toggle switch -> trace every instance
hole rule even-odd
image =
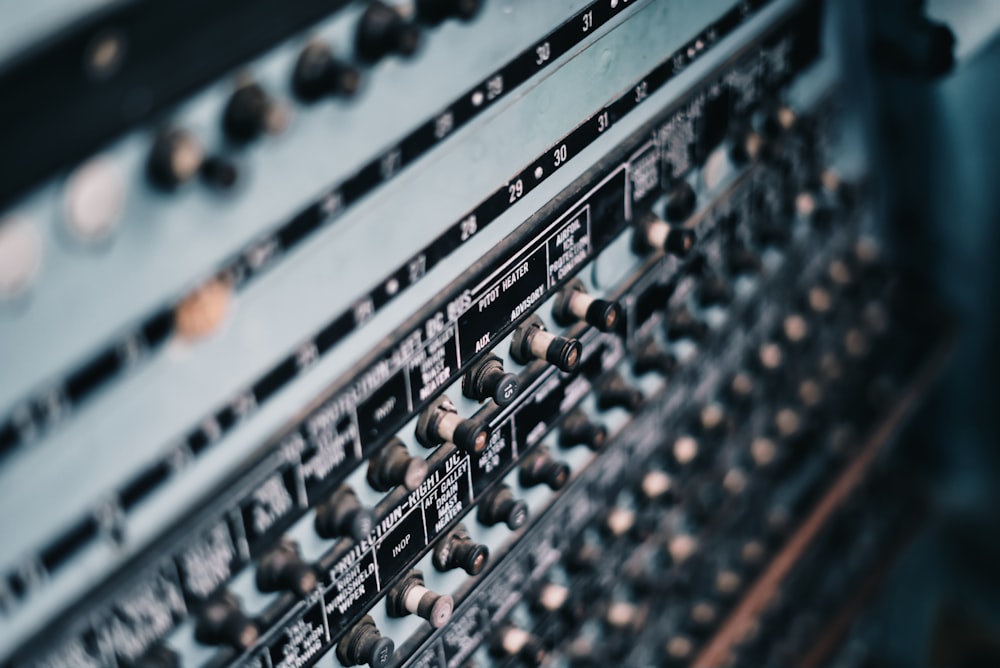
[[[256,574],[256,583],[259,590],[265,592],[289,591],[303,598],[314,590],[319,582],[314,568],[302,559],[297,543],[287,538],[283,538],[276,547],[269,551],[260,559]]]
[[[317,507],[314,526],[318,535],[329,539],[347,537],[359,541],[367,537],[373,527],[375,519],[373,511],[363,506],[353,489],[346,485],[340,485],[326,501]]]
[[[633,242],[633,248],[638,254],[643,254],[649,251],[660,251],[680,257],[686,256],[692,249],[697,239],[694,230],[670,225],[650,211],[638,217]]]
[[[627,384],[620,374],[616,371],[612,371],[600,379],[595,385],[596,403],[599,410],[608,410],[612,408],[620,408],[631,412],[636,410],[642,403],[644,399],[641,391]]]
[[[400,582],[390,588],[386,596],[386,607],[388,616],[399,618],[412,614],[427,620],[433,628],[442,628],[450,621],[454,608],[454,599],[449,595],[440,595],[430,590],[424,586],[424,580],[422,572],[414,569],[408,572]]]
[[[556,491],[564,487],[570,478],[571,472],[569,465],[565,462],[554,459],[550,454],[549,450],[544,446],[540,446],[522,460],[519,466],[519,482],[522,487],[528,488],[543,484]]]
[[[505,372],[502,361],[496,355],[488,355],[468,369],[462,380],[462,393],[468,398],[482,402],[491,399],[499,406],[507,406],[516,398],[519,388],[519,380],[517,374]]]
[[[523,526],[528,520],[528,508],[525,502],[515,499],[509,486],[502,484],[485,493],[481,498],[478,505],[477,516],[478,521],[486,526],[493,526],[502,523],[512,530],[516,530]]]
[[[584,445],[592,451],[600,451],[604,446],[608,436],[606,427],[599,423],[592,422],[581,409],[574,409],[564,419],[560,427],[559,445],[563,448],[569,448],[578,445]]]
[[[488,546],[473,542],[464,524],[459,524],[446,536],[439,540],[434,549],[432,556],[432,563],[437,571],[446,572],[456,568],[460,568],[470,575],[477,575],[486,567],[489,557],[489,551]]]
[[[400,484],[410,491],[415,490],[426,477],[428,470],[428,465],[424,459],[410,455],[404,443],[394,436],[370,459],[367,474],[367,479],[372,488],[378,491],[387,492]]]
[[[655,372],[667,377],[671,375],[677,370],[679,363],[676,356],[663,350],[654,339],[650,337],[638,345],[632,357],[633,361],[632,368],[634,375],[641,376],[651,372]]]
[[[561,326],[568,327],[582,321],[587,323],[603,332],[612,332],[617,328],[623,317],[623,310],[619,302],[597,299],[586,292],[584,285],[579,279],[572,279],[556,296],[552,311],[554,320]]]
[[[360,87],[361,79],[360,72],[354,67],[335,57],[329,45],[321,40],[312,40],[304,47],[297,60],[292,74],[292,87],[299,99],[309,102],[316,101],[324,97],[338,95],[348,97],[354,95]]]
[[[241,652],[253,646],[259,638],[259,630],[254,622],[247,617],[241,608],[239,599],[228,591],[224,591],[209,601],[200,612],[195,624],[195,639],[201,643],[211,645],[227,645]]]
[[[192,132],[183,128],[171,127],[162,130],[157,134],[147,160],[147,173],[151,181],[157,186],[168,189],[173,188],[188,181],[198,173],[202,166],[205,156],[203,145]]]
[[[369,4],[359,21],[355,35],[355,50],[360,60],[370,63],[374,63],[391,53],[409,57],[416,52],[420,42],[420,33],[418,27],[406,22],[398,10],[379,0],[375,0]]]
[[[482,424],[476,421],[460,417],[454,404],[444,394],[435,400],[420,414],[416,427],[416,438],[423,447],[432,448],[446,442],[451,442],[464,451],[470,454],[478,454],[485,449],[488,438],[488,432]]]
[[[565,372],[572,372],[578,367],[582,353],[582,346],[578,340],[554,335],[544,329],[544,325],[539,317],[535,315],[528,318],[515,332],[512,338],[510,353],[513,359],[521,364],[527,364],[536,359],[545,360]]]
[[[381,636],[371,616],[366,615],[343,635],[336,649],[336,658],[344,666],[350,667],[362,664],[366,664],[373,668],[383,668],[388,665],[392,658],[395,647],[391,639]]]
[[[257,83],[250,81],[239,86],[230,97],[223,112],[223,128],[227,137],[234,142],[245,143],[255,139],[264,134],[280,134],[288,125],[290,112],[284,104],[279,102],[269,94]]]
[[[684,306],[671,312],[665,320],[665,327],[667,339],[671,342],[686,339],[698,342],[703,341],[708,337],[710,331],[708,325],[698,319]]]

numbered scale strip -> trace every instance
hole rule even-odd
[[[222,265],[215,275],[238,290],[276,264],[283,255],[341,216],[347,208],[388,181],[516,88],[544,70],[626,9],[640,4],[639,0],[621,1],[596,0],[558,28],[468,91],[432,119],[417,127],[398,144],[325,193],[276,230],[253,241]],[[0,426],[0,457],[22,444],[31,442],[112,380],[147,359],[155,348],[166,341],[172,331],[175,302],[166,305],[54,386],[49,386],[21,402]],[[420,274],[407,273],[409,280],[398,284],[396,293],[419,279]],[[338,341],[354,328],[354,322],[336,337]]]
[[[273,266],[288,251],[342,215],[346,208],[375,190],[494,103],[558,59],[627,8],[639,2],[597,0],[481,83],[341,184],[335,186],[277,230],[254,242],[222,266],[215,275],[238,289]],[[18,404],[0,424],[0,457],[36,439],[111,380],[136,367],[171,336],[175,303],[166,305],[59,382],[45,388]],[[581,144],[582,136],[569,138],[557,145],[450,228],[346,312],[330,323],[317,338],[316,354],[322,354],[367,321],[372,315],[491,222],[597,137]],[[736,6],[681,49],[636,87],[641,95],[628,94],[634,103],[615,102],[585,124],[603,132],[618,118],[700,56],[770,0],[757,0]],[[260,389],[270,389],[248,405],[250,409],[293,377],[298,367],[277,367]],[[219,437],[232,421],[231,416],[218,416]]]
[[[467,362],[468,341],[460,348],[454,322],[474,305],[464,292],[452,298],[452,309],[438,310],[360,374],[332,400],[325,402],[281,441],[281,446],[269,454],[238,486],[245,490],[286,490],[294,500],[287,516],[261,532],[236,518],[238,545],[252,545],[250,553],[262,546],[265,533],[273,534],[307,509],[309,500],[340,481],[367,455],[380,445],[370,431],[380,438],[391,434],[409,418],[400,410],[369,426],[368,413],[380,402],[377,397],[401,396],[399,404],[417,410],[429,401],[423,373],[436,368],[434,387],[441,387],[448,379],[440,373],[452,361],[450,379],[457,378]],[[103,535],[97,514],[88,515],[43,550],[11,571],[4,584],[19,599],[26,597],[32,588],[44,584],[45,576],[25,578],[23,573],[52,573],[92,541]],[[808,11],[791,17],[771,37],[775,53],[754,51],[730,73],[743,69],[755,71],[754,86],[742,92],[749,97],[764,95],[757,85],[777,86],[808,61],[803,59],[784,68],[770,81],[760,75],[760,63],[780,61],[776,53],[795,53],[781,38],[795,44],[802,30],[805,43],[816,25]],[[122,515],[176,473],[175,462],[203,450],[211,440],[200,428],[181,445],[181,458],[176,450],[125,486],[118,494]],[[297,374],[302,356],[292,356],[256,385],[255,389],[216,415],[213,430],[221,432],[231,428],[249,409]],[[582,225],[571,233],[578,245],[565,255],[574,266],[587,260],[625,227],[619,213],[615,229],[603,231],[603,241],[585,236],[596,232]],[[692,123],[699,116],[689,100],[677,106],[654,137],[685,122]],[[306,494],[299,493],[291,460],[301,459]],[[597,220],[594,204],[580,203],[579,211],[588,225]],[[250,493],[243,505],[249,508],[262,501]],[[322,331],[312,344],[316,349],[325,350]],[[641,147],[649,143],[648,133],[632,145]],[[596,118],[586,125],[596,132],[600,122]],[[236,561],[245,563],[251,556],[243,552]],[[512,322],[495,335],[511,330],[517,323]],[[612,207],[622,208],[623,193]],[[549,266],[544,275],[560,275]],[[632,91],[623,99],[636,100]],[[434,346],[440,334],[443,345]],[[473,337],[472,350],[480,338]],[[622,182],[612,178],[607,184]],[[367,426],[369,435],[360,433]]]

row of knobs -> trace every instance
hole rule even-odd
[[[222,155],[206,156],[202,143],[194,133],[182,127],[167,127],[156,136],[147,163],[147,171],[152,182],[162,188],[174,188],[200,174],[207,183],[222,189],[230,188],[236,183],[238,172],[235,163]],[[280,134],[289,122],[289,106],[252,79],[239,83],[227,102],[222,115],[222,128],[228,140],[237,145],[246,144],[268,134]],[[359,62],[372,65],[388,55],[412,56],[417,50],[421,39],[420,24],[406,19],[398,8],[377,0],[368,4],[355,30],[354,51]],[[314,39],[303,48],[293,70],[291,84],[295,95],[307,104],[329,96],[353,96],[361,86],[361,72],[357,67],[337,57],[327,42]],[[482,0],[416,0],[416,21],[426,25],[435,25],[449,18],[471,21],[480,11]]]

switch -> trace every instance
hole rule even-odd
[[[519,466],[519,482],[522,487],[528,488],[543,484],[555,491],[560,490],[569,480],[571,473],[570,467],[567,463],[553,459],[545,446],[540,446],[522,460]]]
[[[546,331],[540,318],[536,315],[527,319],[515,332],[512,338],[510,353],[513,359],[521,364],[528,364],[534,359],[545,360],[565,372],[572,372],[578,367],[582,353],[582,346],[578,340],[554,335]]]
[[[465,526],[460,523],[446,536],[439,540],[434,549],[432,556],[432,563],[437,571],[446,572],[456,568],[460,568],[470,575],[477,575],[488,565],[489,551],[486,545],[475,543],[471,538]]]
[[[289,111],[285,105],[277,101],[255,82],[250,81],[239,85],[230,97],[223,112],[223,128],[227,137],[236,143],[246,143],[259,137],[263,134],[280,134],[287,126],[289,119]]]
[[[174,330],[180,338],[188,340],[203,338],[217,331],[228,314],[232,300],[232,288],[226,280],[219,278],[214,278],[194,290],[180,301],[175,308],[174,317]]]
[[[507,406],[516,398],[519,388],[519,380],[517,374],[505,372],[502,361],[496,355],[488,355],[468,369],[462,380],[462,393],[468,398],[482,402],[491,399],[499,406]]]
[[[297,96],[303,101],[312,102],[327,96],[338,95],[348,97],[354,95],[359,88],[361,81],[360,72],[352,66],[335,57],[328,44],[320,40],[312,40],[304,47],[294,67],[292,79],[292,86]]]
[[[654,339],[650,337],[638,345],[636,350],[632,356],[633,361],[632,370],[635,375],[641,376],[651,372],[655,372],[667,377],[671,376],[677,369],[679,365],[676,356],[663,350]]]
[[[161,130],[156,136],[147,161],[147,174],[153,183],[162,188],[170,189],[188,181],[197,174],[202,165],[205,156],[203,146],[194,134],[184,128],[171,127]]]
[[[670,225],[651,212],[638,216],[633,242],[633,248],[638,254],[643,254],[649,251],[660,251],[680,257],[686,256],[693,249],[696,239],[694,230]]]
[[[421,571],[415,569],[408,572],[400,582],[390,588],[386,596],[386,607],[388,616],[398,618],[413,614],[428,621],[432,628],[442,628],[450,621],[454,608],[454,599],[449,595],[440,595],[424,587],[424,579]]]
[[[607,430],[604,425],[592,422],[581,409],[575,409],[565,417],[560,427],[559,445],[564,448],[568,448],[578,445],[584,445],[592,451],[600,451],[604,446],[607,439]]]
[[[372,488],[378,491],[387,492],[400,484],[411,491],[416,489],[425,478],[428,471],[428,465],[424,459],[410,455],[404,443],[394,436],[370,459],[367,474],[367,479]]]
[[[416,438],[424,447],[432,448],[446,442],[451,442],[469,454],[478,454],[485,449],[488,438],[487,430],[480,422],[459,417],[454,405],[446,396],[442,395],[432,402],[419,416],[416,428]]]
[[[760,273],[764,267],[761,259],[755,252],[743,245],[735,245],[726,253],[726,263],[729,273],[734,276],[746,275]]]
[[[644,399],[641,391],[627,384],[618,372],[612,371],[599,380],[595,386],[597,408],[601,410],[607,410],[613,408],[621,408],[630,412],[635,411],[642,403]]]
[[[278,545],[261,558],[256,573],[256,583],[259,590],[263,592],[289,591],[304,598],[316,588],[318,579],[314,568],[302,559],[297,543],[284,537]]]
[[[477,512],[477,520],[486,526],[493,526],[502,523],[512,530],[516,530],[523,526],[528,520],[528,508],[525,502],[515,499],[509,486],[502,484],[485,493],[480,499]]]
[[[623,317],[623,311],[621,305],[616,301],[609,301],[595,298],[587,293],[583,284],[579,279],[573,279],[558,293],[555,299],[552,312],[554,320],[561,326],[568,327],[582,321],[587,323],[603,332],[612,332],[617,328]]]
[[[405,56],[413,56],[420,44],[420,34],[417,27],[406,22],[398,10],[379,0],[375,0],[369,4],[359,21],[355,35],[355,49],[358,56],[362,61],[373,63],[393,53]]]
[[[375,520],[374,513],[370,509],[363,507],[355,492],[348,485],[342,485],[331,494],[328,500],[317,507],[314,527],[319,536],[330,539],[346,537],[359,541],[368,536],[372,529]]]
[[[717,274],[711,274],[701,279],[697,289],[697,296],[699,304],[704,307],[717,306],[723,305],[729,303],[732,298],[732,292],[728,284],[724,278]]]
[[[669,314],[665,322],[666,337],[670,342],[687,339],[699,342],[704,341],[708,336],[710,331],[708,325],[698,319],[685,307],[680,307]]]
[[[668,221],[675,223],[684,221],[694,213],[697,201],[697,198],[692,186],[688,182],[683,180],[679,180],[669,188],[667,195],[667,201],[665,207],[665,216]]]
[[[336,649],[336,658],[344,666],[349,667],[367,663],[372,668],[383,668],[388,665],[392,658],[395,648],[392,640],[381,636],[371,616],[366,615],[343,635]]]
[[[490,652],[496,656],[507,656],[519,659],[529,666],[534,667],[541,666],[546,658],[546,651],[540,639],[527,631],[505,622],[495,633],[490,645]]]
[[[474,18],[479,12],[483,4],[482,0],[416,0],[416,6],[417,16],[420,21],[434,25],[440,23],[449,18],[454,18],[464,21],[468,21]]]
[[[195,637],[198,642],[210,645],[227,645],[241,652],[253,646],[259,638],[259,630],[254,622],[247,617],[241,609],[239,599],[229,592],[225,591],[208,602],[200,612],[195,625]]]
[[[239,172],[235,164],[230,160],[222,156],[210,156],[203,161],[200,170],[200,174],[203,181],[208,185],[220,191],[227,191],[234,187],[238,180]]]

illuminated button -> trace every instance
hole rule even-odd
[[[587,293],[583,284],[579,279],[573,279],[557,294],[553,307],[553,317],[558,324],[567,327],[583,321],[603,332],[612,332],[617,328],[622,319],[623,314],[621,305],[615,301],[609,301],[595,298]]]
[[[518,658],[526,664],[533,667],[541,666],[546,658],[546,651],[540,639],[529,632],[509,624],[504,624],[497,630],[491,642],[490,651],[497,656],[506,656]]]
[[[259,590],[263,592],[290,591],[303,598],[316,588],[318,579],[314,568],[302,559],[297,543],[289,539],[282,539],[276,547],[265,554],[260,560],[256,575],[256,583]]]
[[[234,92],[229,99],[223,113],[223,128],[228,138],[237,142],[248,142],[264,134],[280,134],[287,127],[290,117],[290,113],[287,107],[273,98],[257,83],[251,81],[242,84]]]
[[[527,364],[534,359],[545,360],[565,372],[572,372],[578,367],[582,352],[582,347],[579,341],[551,334],[545,330],[541,319],[536,316],[532,316],[516,330],[513,336],[510,350],[512,358],[520,364]]]
[[[374,514],[370,509],[363,507],[355,492],[348,485],[342,485],[332,493],[328,499],[317,508],[314,526],[319,536],[330,539],[344,537],[349,537],[359,541],[368,536],[372,529],[374,522]]]
[[[420,43],[420,33],[416,26],[408,23],[396,9],[379,0],[375,0],[368,5],[359,22],[355,36],[355,50],[361,60],[373,63],[390,54],[409,56],[415,53]]]
[[[239,599],[227,591],[214,598],[202,608],[195,625],[195,637],[198,642],[211,645],[228,645],[239,651],[243,651],[254,645],[259,637],[259,631],[255,623],[246,616],[241,609]]]
[[[430,404],[421,414],[417,421],[416,432],[417,440],[425,447],[431,448],[446,442],[452,442],[461,449],[471,454],[477,454],[485,449],[488,437],[487,429],[478,422],[461,418],[452,402],[445,396],[441,396]]]
[[[529,488],[540,484],[544,484],[553,490],[559,490],[568,482],[571,472],[569,465],[564,462],[555,460],[544,446],[539,446],[536,450],[521,461],[519,468],[519,482],[522,487]]]
[[[412,614],[427,620],[433,628],[440,628],[446,625],[451,618],[454,607],[454,599],[449,595],[440,595],[424,587],[424,579],[420,570],[412,570],[398,583],[391,587],[386,596],[386,607],[389,617],[403,617]]]
[[[640,482],[638,492],[638,499],[645,504],[660,504],[671,501],[674,497],[675,488],[673,478],[667,473],[661,470],[655,469],[646,472]]]
[[[175,332],[184,339],[195,339],[202,338],[218,330],[229,311],[232,298],[232,289],[226,281],[217,278],[209,281],[188,295],[177,305],[174,315]]]
[[[456,568],[460,568],[470,575],[477,575],[486,567],[489,557],[489,550],[487,546],[473,541],[464,525],[459,524],[446,536],[437,542],[432,555],[432,563],[437,571],[446,572]]]
[[[172,127],[160,131],[155,139],[147,161],[147,172],[151,181],[162,188],[172,188],[188,181],[198,173],[204,160],[204,149],[199,140],[187,129]]]
[[[584,445],[592,451],[600,451],[604,446],[607,439],[607,430],[605,426],[591,421],[581,409],[575,409],[565,417],[560,428],[559,446],[565,448],[569,448],[578,445]]]
[[[674,223],[681,222],[688,218],[694,212],[697,201],[696,195],[691,185],[687,181],[681,180],[671,186],[667,194],[667,199],[665,207],[665,215],[667,220]]]
[[[107,239],[119,222],[125,198],[125,183],[122,173],[109,158],[95,158],[85,163],[73,171],[66,184],[64,202],[66,227],[76,240],[89,243]]]
[[[431,24],[437,24],[449,18],[455,18],[465,21],[473,19],[479,12],[482,6],[482,0],[416,0],[416,8],[418,20]]]
[[[661,219],[652,212],[648,212],[638,217],[633,242],[633,246],[637,252],[660,251],[682,257],[687,255],[693,249],[696,239],[694,230],[681,227],[675,227]]]
[[[297,61],[293,72],[292,85],[297,96],[304,101],[315,101],[327,96],[339,95],[350,96],[356,93],[361,83],[361,76],[358,70],[335,57],[328,44],[319,40],[313,40],[304,47]]]
[[[491,399],[501,406],[509,405],[516,397],[519,389],[519,380],[516,374],[505,372],[502,361],[494,355],[488,355],[470,368],[463,377],[462,384],[462,393],[468,398],[482,402]]]
[[[607,410],[611,408],[621,408],[627,411],[635,411],[642,403],[644,399],[641,391],[627,384],[620,374],[616,372],[611,372],[599,380],[595,387],[597,407],[601,410]]]
[[[371,616],[366,615],[342,636],[336,648],[336,658],[344,666],[349,667],[367,663],[372,668],[383,668],[389,664],[393,656],[395,647],[392,640],[381,635]]]
[[[619,506],[613,506],[606,514],[602,528],[608,535],[618,538],[626,535],[635,527],[636,521],[636,515],[633,510]]]
[[[486,526],[494,526],[502,523],[512,530],[516,530],[523,526],[528,520],[528,507],[523,501],[515,499],[511,490],[508,485],[499,485],[489,491],[480,499],[477,514],[478,521]]]
[[[428,470],[428,465],[424,459],[410,455],[405,445],[397,438],[393,437],[379,452],[370,459],[367,475],[367,479],[372,488],[378,491],[386,492],[398,485],[403,485],[406,489],[415,490],[425,478]]]
[[[31,223],[21,218],[9,217],[0,221],[0,300],[13,298],[23,294],[34,281],[41,265],[42,253],[42,240],[38,231]]]
[[[639,344],[633,356],[632,370],[638,377],[654,371],[664,376],[671,376],[678,368],[678,359],[672,354],[664,351],[652,337]]]

